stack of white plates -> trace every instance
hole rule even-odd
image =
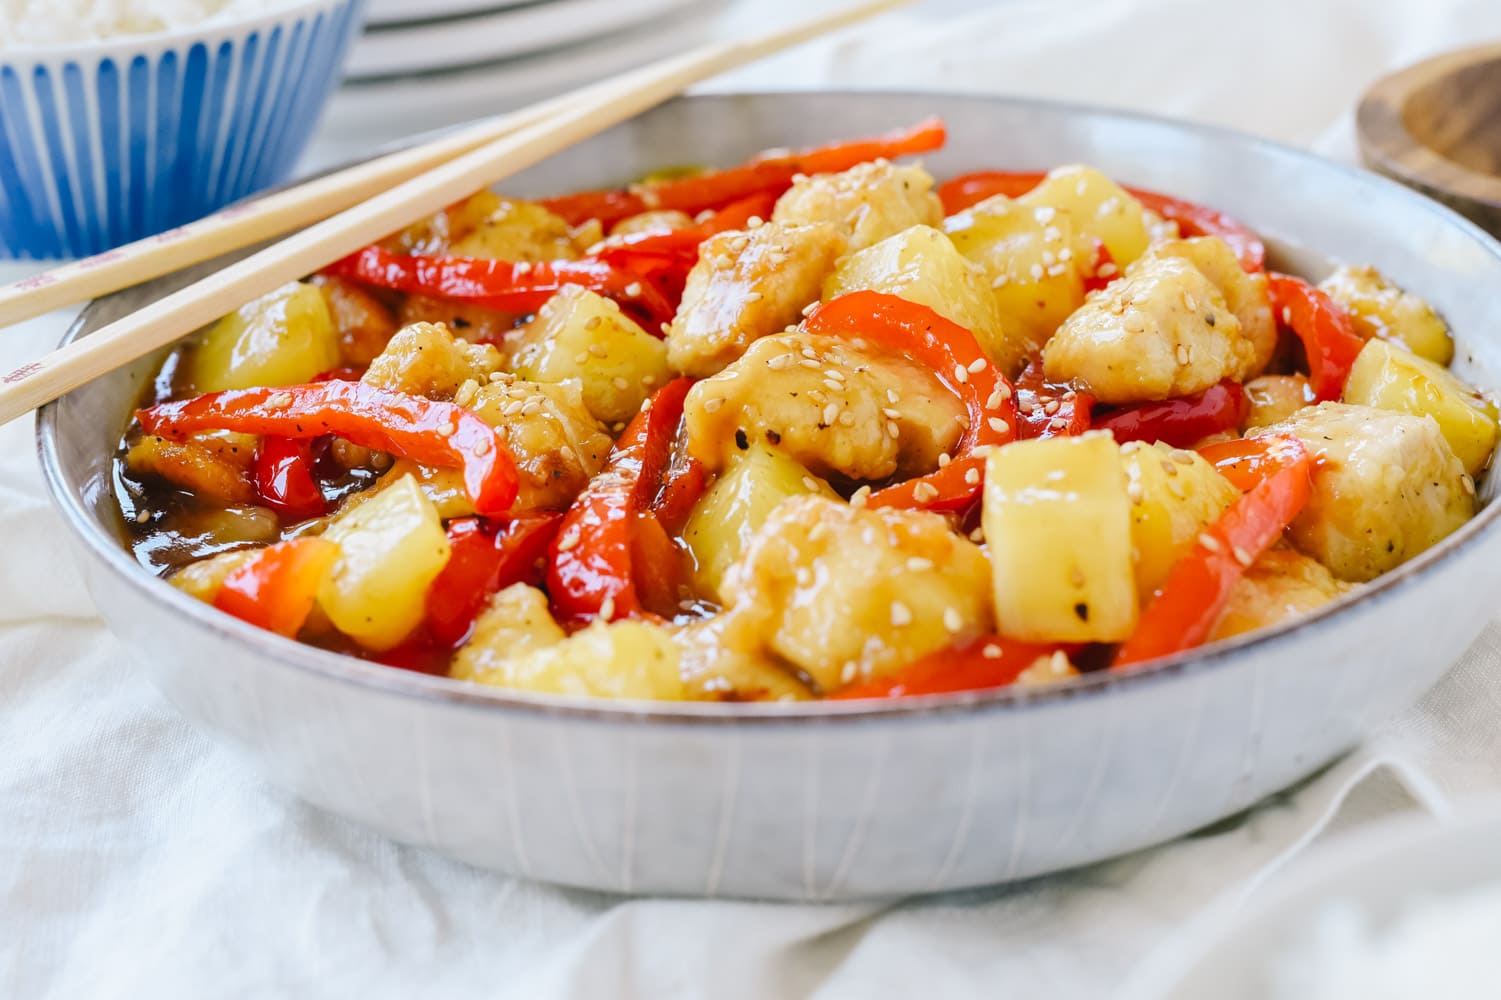
[[[713,32],[724,0],[369,0],[366,31],[356,44],[346,65],[346,82],[324,121],[325,138],[371,144],[521,106],[698,44]]]

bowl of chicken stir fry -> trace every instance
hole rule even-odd
[[[1457,218],[1383,181],[1252,140],[1153,120],[1020,102],[906,96],[786,95],[680,100],[226,315],[170,351],[47,409],[40,439],[54,490],[87,541],[101,605],[176,702],[313,801],[471,861],[595,888],[825,897],[975,885],[1075,864],[1188,831],[1306,774],[1422,692],[1477,633],[1489,610],[1469,594],[1492,540],[1486,485],[1499,422],[1484,376],[1496,310],[1478,292],[1501,274],[1495,245]],[[101,301],[77,336],[131,303]]]

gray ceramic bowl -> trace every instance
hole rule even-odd
[[[213,611],[142,571],[119,543],[108,462],[128,410],[155,358],[85,387],[42,411],[38,439],[51,491],[78,543],[97,606],[167,696],[188,716],[277,782],[320,807],[483,867],[607,891],[809,899],[885,896],[996,883],[1075,866],[1178,836],[1240,810],[1310,773],[1356,743],[1372,725],[1414,703],[1475,638],[1493,609],[1487,575],[1501,554],[1496,504],[1439,547],[1297,625],[1205,648],[1126,676],[1096,675],[1049,690],[959,694],[877,705],[740,705],[623,703],[528,696],[375,666],[286,641]],[[505,185],[522,195],[598,186],[669,163],[732,163],[765,146],[809,144],[883,130],[937,112],[949,121],[951,144],[928,162],[938,176],[984,167],[1034,168],[1087,160],[1121,179],[1213,204],[1246,220],[1272,239],[1277,264],[1317,274],[1328,259],[1372,262],[1440,307],[1460,338],[1460,372],[1489,388],[1501,363],[1501,247],[1456,215],[1384,179],[1238,134],[1137,116],[1043,103],[927,94],[810,93],[680,99],[558,156]],[[95,303],[70,336],[81,336],[194,276],[184,275]]]

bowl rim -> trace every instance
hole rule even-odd
[[[282,0],[274,9],[226,18],[215,17],[201,24],[180,28],[119,35],[76,42],[34,46],[22,45],[11,48],[0,47],[0,70],[14,70],[40,63],[69,62],[88,57],[131,60],[139,56],[241,38],[253,32],[274,27],[313,12],[346,6],[358,9],[363,17],[364,0]]]
[[[241,642],[265,662],[391,696],[411,697],[477,710],[608,723],[759,726],[889,722],[960,713],[1022,710],[1084,698],[1116,696],[1231,664],[1245,651],[1281,650],[1347,611],[1368,611],[1428,577],[1471,545],[1501,534],[1501,499],[1490,503],[1442,542],[1376,579],[1291,622],[1212,643],[1160,659],[1125,673],[1102,671],[1035,688],[1008,687],[884,700],[731,703],[613,699],[530,693],[405,670],[314,647],[263,630],[214,609],[146,571],[125,547],[93,518],[64,480],[59,442],[59,400],[45,405],[36,415],[36,443],[46,485],[58,512],[89,553],[147,600],[166,603],[188,626],[228,641]],[[1238,130],[1077,102],[960,92],[821,88],[812,90],[742,91],[680,96],[667,103],[732,103],[746,99],[843,97],[861,99],[930,96],[936,100],[1008,105],[1065,114],[1104,116],[1194,132],[1288,156],[1314,167],[1381,185],[1475,240],[1501,265],[1501,242],[1447,207],[1374,172]],[[72,322],[60,343],[76,340],[101,300],[94,300]]]

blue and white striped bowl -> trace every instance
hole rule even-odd
[[[364,0],[305,0],[264,15],[193,29],[56,47],[14,50],[0,55],[0,258],[52,259],[85,256],[189,222],[285,178],[308,141],[322,109],[337,82],[349,42],[359,26]]]

